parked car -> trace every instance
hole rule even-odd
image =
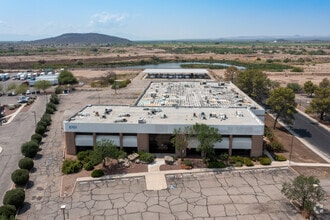
[[[7,95],[10,96],[15,96],[17,94],[14,92],[8,92]]]
[[[32,94],[31,93],[30,89],[29,91],[28,89],[25,94],[28,95]]]
[[[21,96],[20,98],[19,96],[18,103],[27,103],[29,101],[30,97],[26,96]]]

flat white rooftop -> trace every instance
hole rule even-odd
[[[193,81],[180,81],[178,82],[164,81],[162,82],[152,82],[141,97],[136,104],[138,106],[151,106],[155,107],[166,106],[174,106],[195,107],[206,108],[210,107],[215,108],[242,108],[240,107],[256,109],[261,107],[235,86],[233,84],[225,82],[203,81],[199,82]]]
[[[66,123],[72,123],[76,124],[83,123],[110,124],[144,124],[167,125],[192,125],[196,123],[202,123],[217,126],[226,125],[243,126],[247,125],[250,126],[263,125],[263,122],[258,119],[249,109],[241,108],[186,108],[164,107],[160,108],[128,106],[86,106],[86,107],[67,120]],[[107,110],[110,113],[106,113]]]
[[[190,73],[197,74],[208,74],[209,72],[205,69],[146,69],[142,72],[148,74],[192,74]]]

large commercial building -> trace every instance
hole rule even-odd
[[[198,77],[198,73],[195,69],[193,80],[181,75],[180,70],[169,70],[167,74],[165,69],[158,72],[167,75],[166,79],[160,75],[161,80],[152,79],[149,85],[134,104],[129,106],[87,105],[63,123],[65,135],[66,150],[68,154],[75,154],[80,150],[92,147],[97,141],[106,140],[112,140],[116,145],[129,151],[145,150],[154,153],[178,153],[170,142],[174,129],[191,126],[197,123],[202,123],[217,128],[222,136],[222,141],[215,144],[214,148],[218,151],[226,151],[230,154],[236,151],[241,151],[252,156],[261,156],[263,151],[264,117],[264,109],[257,104],[231,83],[205,80],[205,70],[201,71],[204,80]],[[196,140],[191,139],[185,153],[190,154],[196,154],[195,150],[198,144]],[[158,74],[156,70],[149,71],[154,75]],[[143,73],[148,77],[148,71]]]

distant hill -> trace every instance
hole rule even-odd
[[[72,45],[76,45],[105,44],[124,44],[133,43],[130,40],[113,36],[95,33],[68,33],[55,37],[49,38],[32,41],[28,42],[31,44],[42,45],[65,45],[69,44]]]

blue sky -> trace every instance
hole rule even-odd
[[[0,0],[0,41],[21,40],[30,40],[56,36],[66,33],[99,33],[123,37],[132,40],[164,40],[187,39],[215,39],[225,37],[252,36],[291,36],[295,35],[306,36],[330,36],[330,0],[324,0],[190,0],[67,0],[55,0],[51,1],[41,0]]]

